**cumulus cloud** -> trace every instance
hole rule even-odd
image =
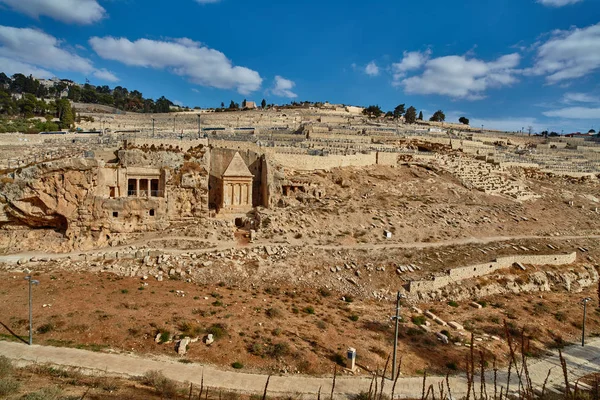
[[[487,89],[500,87],[509,85],[517,81],[515,77],[517,67],[520,62],[520,55],[515,53],[503,56],[494,61],[488,62],[463,56],[448,56],[428,60],[424,66],[425,70],[421,75],[409,77],[398,82],[396,84],[402,86],[407,93],[416,94],[436,94],[449,96],[455,98],[463,98],[473,100],[485,98],[484,93]]]
[[[563,102],[568,103],[600,103],[600,97],[589,94],[583,93],[566,93],[563,97]]]
[[[106,16],[106,10],[99,4],[97,0],[0,0],[0,4],[4,4],[16,11],[27,15],[34,18],[38,18],[43,15],[66,23],[87,24],[91,24],[100,20]]]
[[[94,70],[93,74],[95,77],[104,81],[112,82],[116,82],[120,79],[117,77],[111,72],[105,69],[100,69],[95,71]]]
[[[134,66],[168,70],[175,74],[188,78],[191,82],[201,85],[224,89],[235,89],[242,94],[248,94],[259,89],[263,80],[257,72],[245,67],[233,66],[231,62],[222,52],[203,46],[199,43],[185,38],[169,41],[159,41],[144,39],[140,39],[133,42],[125,38],[101,37],[93,37],[88,41],[96,53],[102,58],[117,61],[129,66]]]
[[[38,78],[51,78],[54,74],[44,69],[39,68],[30,64],[25,63],[4,57],[0,57],[0,72],[3,72],[9,76],[17,73],[21,73],[25,75],[32,75]]]
[[[56,38],[41,31],[28,28],[17,28],[0,25],[0,56],[2,60],[0,67],[6,71],[11,70],[21,73],[28,73],[41,78],[55,75],[47,70],[64,71],[71,71],[86,74],[92,74],[99,79],[112,82],[117,80],[116,76],[105,69],[96,69],[90,60],[79,56],[75,53],[61,47],[61,42]]]
[[[378,76],[380,72],[379,68],[375,62],[376,61],[371,61],[365,68],[365,73],[370,76]]]
[[[544,115],[548,117],[556,117],[568,119],[600,119],[600,108],[580,107],[568,107],[565,108],[543,112]]]
[[[546,6],[555,7],[561,7],[581,2],[582,0],[538,0],[538,4],[539,3]]]
[[[600,68],[600,23],[583,29],[576,28],[566,31],[557,30],[552,33],[550,39],[540,45],[537,49],[536,61],[534,67],[524,71],[528,75],[546,75],[547,83],[552,84],[585,76]]]
[[[276,76],[274,86],[270,91],[273,95],[281,97],[294,98],[298,97],[296,93],[292,92],[292,90],[295,86],[295,83],[292,81],[284,78],[280,76]]]
[[[431,50],[429,49],[424,52],[415,51],[415,52],[403,52],[403,58],[401,62],[392,64],[392,70],[395,84],[396,83],[405,76],[408,71],[420,69],[427,61],[431,55]]]

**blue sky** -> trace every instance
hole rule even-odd
[[[600,128],[600,0],[464,0],[458,3],[445,0],[397,1],[316,0],[267,2],[225,0],[0,0],[0,71],[30,73],[39,77],[59,76],[82,82],[87,78],[93,84],[121,85],[155,99],[162,95],[187,106],[216,107],[222,102],[266,99],[270,103],[310,100],[357,105],[379,104],[386,111],[401,103],[413,105],[428,117],[438,109],[444,110],[450,122],[463,115],[471,119],[471,125],[510,130],[531,126],[536,130],[583,131]]]

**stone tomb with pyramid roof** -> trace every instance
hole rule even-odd
[[[244,213],[252,210],[252,194],[253,176],[238,151],[234,156],[222,176],[222,192],[220,210],[223,212]]]

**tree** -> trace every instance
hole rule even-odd
[[[11,83],[11,79],[4,73],[2,73],[4,72],[0,73],[0,85],[10,84]]]
[[[412,106],[411,106],[406,110],[405,117],[405,122],[409,124],[413,124],[416,123],[416,116],[417,118],[416,110],[417,109]]]
[[[422,121],[423,119],[423,113],[421,110],[417,119]]]
[[[445,115],[442,110],[437,110],[430,119],[430,121],[435,122],[444,122],[445,120]]]
[[[366,115],[370,117],[374,117],[377,118],[379,117],[384,113],[378,105],[370,105],[370,106],[364,109],[363,111],[363,115]]]
[[[394,113],[390,111],[388,111],[387,113],[386,111],[385,117],[388,118],[395,118]]]
[[[463,116],[459,118],[459,122],[465,125],[469,125],[470,121],[469,119]]]
[[[174,104],[170,101],[171,100],[166,99],[163,95],[155,102],[155,112],[160,113],[166,113],[170,112],[170,106]]]
[[[229,109],[233,109],[237,108],[236,105],[236,104],[232,99],[229,106]]]
[[[265,109],[267,104],[265,99],[263,99],[261,103],[261,108],[264,109]]]
[[[242,103],[242,107],[243,109],[246,108],[247,102],[247,101],[245,98]]]
[[[393,117],[397,119],[401,117],[406,112],[405,108],[405,104],[401,104],[397,106],[396,106],[393,112]]]
[[[225,106],[224,102],[221,102],[221,108],[224,108]]]
[[[594,134],[597,132],[593,129],[591,129],[587,132],[590,134]]]

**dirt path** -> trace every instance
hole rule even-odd
[[[20,343],[0,341],[0,353],[20,363],[48,363],[63,366],[75,367],[100,374],[105,373],[122,376],[140,376],[150,370],[160,370],[169,378],[182,382],[187,381],[199,386],[203,375],[205,386],[230,390],[253,393],[262,393],[268,376],[264,375],[218,369],[212,366],[196,364],[183,364],[172,358],[149,359],[129,354],[109,354],[76,349],[33,345],[29,346]],[[296,375],[272,376],[269,386],[269,394],[302,394],[315,398],[319,390],[325,395],[331,393],[332,381],[331,377],[313,377]],[[571,382],[587,374],[600,371],[600,338],[589,339],[585,349],[577,345],[566,348],[563,353],[567,362]],[[553,352],[551,356],[528,363],[530,375],[534,387],[541,387],[550,369],[552,371],[546,387],[555,388],[563,383],[562,372],[557,354]],[[342,374],[336,381],[335,393],[338,399],[369,390],[370,381],[369,377],[354,377]],[[421,394],[423,379],[419,377],[401,377],[396,388],[396,394],[402,398],[419,398]],[[450,378],[450,384],[454,398],[464,397],[468,388],[463,375]],[[427,379],[427,385],[433,384],[437,390],[438,383],[446,381],[443,377],[432,377]],[[498,385],[506,385],[506,373],[498,372]],[[511,384],[511,391],[516,391],[518,383],[513,373]],[[490,376],[487,381],[488,389],[493,393],[493,381]],[[388,381],[385,386],[385,390],[389,395],[392,384]],[[479,383],[475,390],[479,392]]]
[[[395,243],[373,244],[329,245],[318,245],[306,244],[306,249],[340,250],[344,249],[353,250],[374,250],[403,248],[408,249],[421,249],[470,244],[486,244],[497,242],[534,239],[539,240],[569,240],[592,239],[600,239],[600,235],[549,236],[525,235],[521,236],[497,236],[477,238],[465,238],[436,242]],[[21,259],[34,257],[52,259],[64,259],[74,255],[113,252],[126,249],[131,246],[150,245],[153,241],[176,240],[196,241],[206,243],[210,240],[183,236],[167,236],[136,241],[122,246],[102,248],[83,252],[55,253],[29,252],[18,253],[0,256],[0,262],[15,263]],[[282,245],[282,243],[265,242],[261,241],[247,245],[240,246],[234,242],[219,242],[213,241],[208,248],[182,250],[178,249],[161,249],[165,254],[195,254],[239,248],[251,248]],[[301,240],[296,243],[287,243],[284,245],[302,245]]]

